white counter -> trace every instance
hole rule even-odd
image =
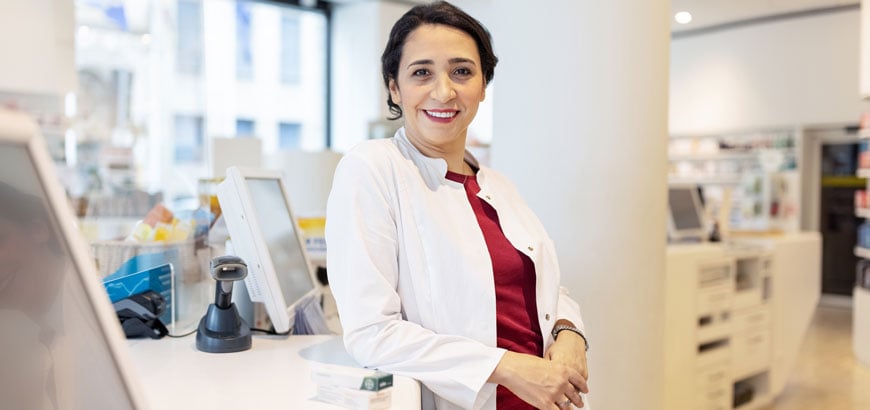
[[[149,406],[153,409],[305,409],[317,410],[338,409],[339,407],[309,400],[316,394],[316,386],[310,379],[310,367],[313,362],[318,362],[359,367],[346,352],[339,337],[333,336],[267,336],[254,334],[252,350],[235,353],[214,354],[197,351],[195,344],[195,335],[177,339],[169,338],[158,340],[129,340],[132,359]],[[420,409],[420,383],[408,378],[395,376],[392,391],[392,409]]]

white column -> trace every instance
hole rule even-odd
[[[556,243],[562,270],[562,282],[581,303],[590,341],[590,400],[594,410],[663,409],[664,260],[666,243],[666,162],[670,1],[637,0],[578,1],[563,0],[543,2],[492,2],[488,8],[479,4],[471,6],[493,33],[496,53],[501,59],[494,78],[499,98],[494,103],[493,165],[506,174],[516,185],[547,228]]]

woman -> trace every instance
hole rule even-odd
[[[485,87],[492,79],[497,59],[493,53],[489,33],[476,20],[445,1],[414,7],[395,24],[382,58],[384,82],[389,92],[388,104],[396,119],[404,116],[404,126],[392,139],[363,142],[347,153],[338,167],[328,205],[326,230],[330,282],[339,310],[347,349],[360,364],[419,379],[427,389],[423,398],[423,408],[556,409],[584,405],[580,392],[587,393],[586,348],[579,308],[559,287],[559,272],[554,248],[543,227],[505,177],[479,164],[465,149],[467,129],[485,95]]]

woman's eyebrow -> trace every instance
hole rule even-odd
[[[456,57],[449,60],[449,63],[453,64],[466,63],[474,65],[476,64],[474,60],[468,58],[460,57]]]
[[[471,59],[463,57],[455,57],[448,60],[450,64],[456,64],[465,63],[469,64],[476,65],[475,61]],[[407,67],[409,68],[416,65],[430,65],[434,64],[434,61],[429,59],[422,59],[424,60],[419,60],[409,63]]]
[[[412,62],[406,67],[410,67],[416,65],[430,65],[434,64],[434,61],[432,60],[418,60],[413,62]]]

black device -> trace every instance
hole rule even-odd
[[[126,337],[130,338],[149,337],[153,339],[158,339],[163,337],[168,334],[168,330],[158,317],[165,312],[166,306],[165,299],[158,293],[150,290],[120,300],[114,303],[113,306]]]
[[[232,295],[233,285],[235,281],[244,279],[248,274],[247,266],[241,258],[234,256],[220,256],[211,261],[210,269],[212,277],[217,281],[215,293],[215,303],[210,305],[206,314],[201,320],[197,331],[196,344],[199,350],[211,353],[225,353],[242,351],[250,349],[252,344],[250,326],[240,317],[236,305],[232,303]]]

